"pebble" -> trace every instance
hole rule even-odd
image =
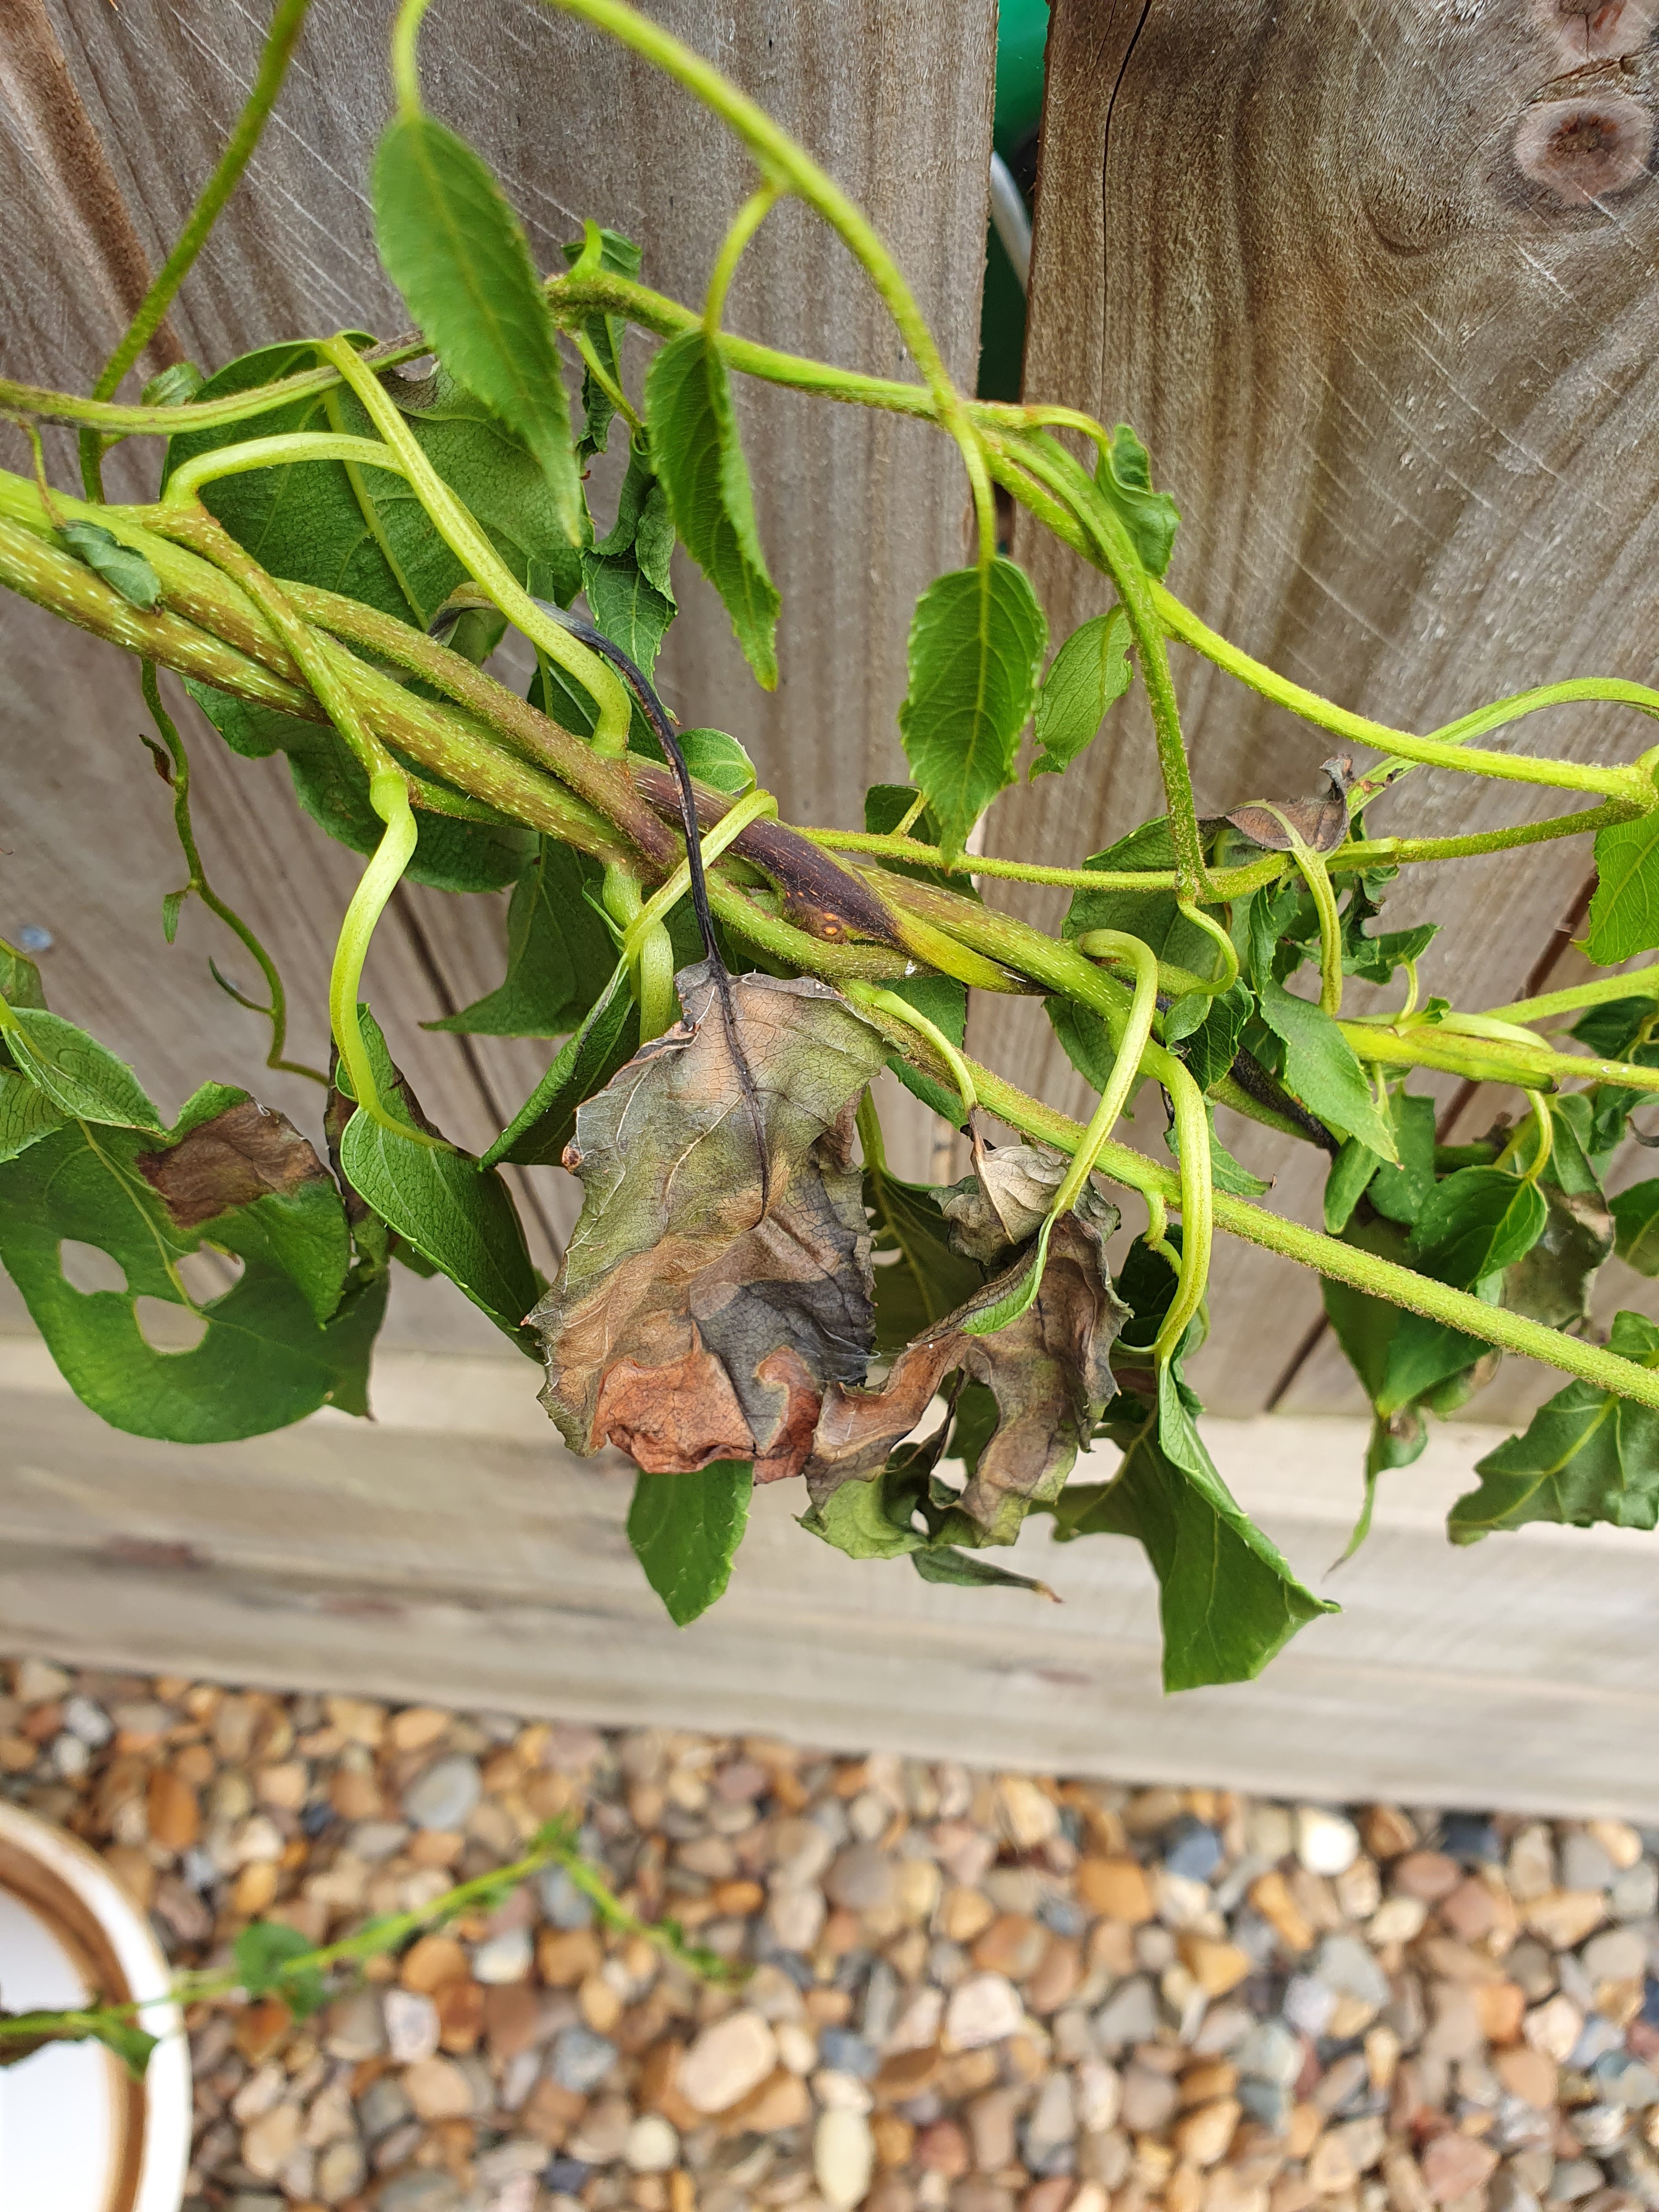
[[[757,2012],[746,2008],[735,2011],[702,2028],[688,2050],[679,2069],[678,2093],[695,2112],[714,2115],[726,2111],[769,2076],[777,2063],[776,2043],[771,2027]]]
[[[439,1759],[414,1778],[404,1790],[401,1802],[404,1815],[416,1826],[428,1831],[453,1832],[461,1828],[479,1802],[483,1788],[480,1768],[476,1759],[459,1754]]]
[[[821,2196],[834,2212],[849,2212],[862,2202],[868,2192],[874,2166],[875,2146],[869,2123],[862,2114],[843,2110],[830,2110],[820,2114],[812,2137],[812,2172]]]
[[[246,1915],[273,1909],[330,1941],[517,1856],[537,1821],[569,1817],[634,1910],[683,1917],[690,1936],[752,1970],[741,1984],[702,1986],[642,1941],[605,1925],[563,1869],[550,1869],[507,1904],[433,1930],[305,2023],[273,2004],[205,2010],[191,2038],[199,2108],[190,2212],[1659,2212],[1659,1839],[1624,1823],[1278,1804],[1218,1792],[986,1774],[881,1754],[861,1759],[655,1729],[615,1733],[351,1698],[290,1698],[52,1669],[27,1700],[21,1663],[0,1686],[0,1790],[90,1837],[185,1966],[226,1955]]]
[[[1296,1814],[1296,1854],[1302,1865],[1310,1872],[1328,1876],[1340,1875],[1353,1863],[1360,1850],[1360,1837],[1352,1822],[1341,1814],[1316,1807],[1301,1807]]]
[[[945,2010],[944,2035],[946,2045],[960,2051],[972,2051],[993,2044],[1017,2033],[1024,2021],[1024,2008],[1018,1991],[1006,1976],[985,1972],[962,1980],[951,1993]]]

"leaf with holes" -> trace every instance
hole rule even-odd
[[[1659,1524],[1659,1412],[1577,1379],[1539,1409],[1523,1436],[1510,1438],[1476,1464],[1480,1486],[1455,1502],[1447,1523],[1452,1541],[1468,1544],[1497,1529],[1512,1529],[1534,1521],[1584,1527],[1600,1523],[1650,1530]],[[1650,1370],[1659,1367],[1659,1328],[1644,1316],[1620,1311],[1614,1322],[1608,1349]]]
[[[767,568],[755,522],[751,484],[741,447],[725,363],[699,327],[671,338],[658,350],[647,375],[646,395],[652,454],[680,539],[720,596],[732,623],[733,631],[759,683],[769,690],[776,685],[775,627],[781,602]]]
[[[627,1522],[629,1540],[647,1577],[677,1626],[684,1627],[709,1608],[725,1591],[745,1528],[753,1484],[752,1467],[747,1461],[715,1461],[697,1470],[672,1474],[639,1474]]]
[[[1038,751],[1029,776],[1062,772],[1091,744],[1109,708],[1127,690],[1133,675],[1128,656],[1131,640],[1127,614],[1120,605],[1085,622],[1063,642],[1042,684],[1036,707],[1034,729]]]
[[[899,713],[901,737],[917,787],[927,795],[947,857],[960,853],[974,824],[992,800],[1014,781],[1020,733],[1031,713],[1048,632],[1045,618],[1023,569],[1000,556],[987,564],[941,574],[927,588],[918,603],[908,637],[908,690]]]
[[[345,1222],[337,1192],[319,1167],[279,1171],[276,1188],[205,1218],[190,1218],[222,1168],[207,1162],[226,1128],[252,1104],[244,1092],[210,1085],[195,1095],[158,1146],[154,1133],[73,1121],[0,1168],[0,1254],[66,1380],[88,1406],[117,1429],[180,1443],[222,1442],[282,1428],[325,1404],[365,1413],[368,1357],[386,1299],[385,1277],[344,1279]],[[244,1261],[241,1276],[228,1291],[192,1308],[179,1274],[179,1261],[207,1244]],[[206,1327],[194,1349],[164,1352],[148,1340],[136,1308],[143,1298],[194,1311]],[[125,1289],[79,1291],[63,1273],[60,1245],[85,1243],[109,1255],[126,1277]],[[283,1148],[305,1146],[278,1115],[270,1115]]]
[[[422,331],[449,372],[520,437],[541,465],[571,545],[580,543],[585,511],[555,326],[523,230],[488,167],[466,143],[428,115],[406,113],[395,119],[380,139],[371,177],[377,241],[382,261]]]

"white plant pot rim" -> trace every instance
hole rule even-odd
[[[120,2088],[115,2104],[119,2116],[102,2201],[23,2205],[6,2186],[4,2145],[0,2142],[0,2203],[10,2212],[179,2212],[190,2154],[192,2109],[189,2050],[179,2009],[168,1996],[172,1972],[146,1920],[97,1856],[74,1836],[0,1799],[0,1887],[21,1900],[72,1956],[100,1952],[101,1979],[119,1985],[104,1989],[103,2002],[138,2002],[138,2023],[158,2039],[143,2083]],[[82,2045],[88,2057],[119,2074],[119,2063],[96,2045]],[[20,2086],[28,2081],[33,2058],[7,2071],[7,2081]],[[76,2115],[66,2110],[63,2124],[73,2128]],[[27,1878],[20,1873],[18,1861],[27,1862]]]

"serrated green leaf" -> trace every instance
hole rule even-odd
[[[127,603],[146,611],[155,610],[161,596],[160,579],[149,560],[140,552],[121,542],[104,526],[85,520],[65,522],[57,533],[69,549]]]
[[[1616,966],[1640,952],[1659,947],[1659,814],[1650,813],[1632,821],[1611,824],[1597,832],[1594,848],[1598,881],[1589,905],[1586,951],[1590,960],[1600,966]]]
[[[1079,890],[1074,892],[1062,927],[1062,936],[1069,940],[1094,929],[1110,929],[1138,937],[1164,962],[1209,975],[1216,967],[1216,949],[1206,933],[1180,913],[1174,890]],[[1144,823],[1110,847],[1085,859],[1084,869],[1116,873],[1173,870],[1176,864],[1173,842],[1165,817]],[[1225,920],[1223,907],[1204,908],[1214,919]]]
[[[14,1158],[34,1143],[64,1126],[64,1117],[42,1091],[23,1073],[0,1071],[0,1164]]]
[[[1133,673],[1128,657],[1131,638],[1127,613],[1119,605],[1085,622],[1063,642],[1042,684],[1035,710],[1034,733],[1039,750],[1030,775],[1062,772],[1092,741],[1111,705],[1127,690]]]
[[[297,2020],[307,2017],[328,2002],[329,1991],[322,1972],[315,1966],[296,1968],[294,1962],[311,1956],[318,1947],[302,1931],[276,1921],[253,1921],[239,1931],[233,1943],[231,1964],[247,1997],[253,1999],[274,1994],[279,1996]]]
[[[733,796],[739,796],[755,787],[757,779],[754,763],[741,743],[726,733],[714,729],[701,728],[678,732],[680,747],[692,777]]]
[[[775,628],[781,601],[766,566],[757,529],[749,472],[743,455],[725,363],[700,326],[668,340],[656,353],[646,379],[646,396],[653,461],[665,491],[677,533],[727,607],[736,636],[759,683],[769,690],[776,686]]]
[[[480,398],[535,455],[547,479],[571,545],[580,544],[585,509],[554,323],[521,227],[486,164],[467,143],[429,116],[404,114],[389,125],[377,149],[372,181],[378,246],[385,266],[432,347],[457,380]]]
[[[620,986],[602,995],[581,1026],[571,1035],[511,1122],[483,1157],[486,1167],[505,1163],[532,1165],[557,1164],[574,1132],[576,1108],[610,1081],[638,1048],[638,1012],[627,989]]]
[[[1203,1001],[1202,1014],[1195,1027],[1174,1040],[1175,1048],[1201,1090],[1207,1091],[1229,1073],[1236,1060],[1245,1025],[1255,1010],[1255,1000],[1248,987],[1241,981]]]
[[[665,635],[677,611],[669,559],[676,539],[666,495],[639,441],[635,441],[619,495],[616,522],[607,536],[581,557],[584,585],[594,623],[650,678]]]
[[[1410,1229],[1435,1188],[1436,1103],[1432,1098],[1397,1092],[1389,1102],[1399,1157],[1397,1164],[1383,1164],[1376,1170],[1366,1194],[1374,1210],[1387,1218]]]
[[[1610,1207],[1615,1227],[1615,1248],[1620,1257],[1642,1274],[1650,1278],[1659,1275],[1659,1179],[1651,1179],[1631,1187],[1612,1197]]]
[[[1602,1182],[1595,1152],[1595,1107],[1590,1094],[1569,1093],[1549,1099],[1553,1128],[1551,1155],[1543,1171],[1543,1179],[1571,1196],[1603,1198]]]
[[[1000,556],[984,565],[947,573],[931,583],[917,605],[908,641],[908,690],[899,713],[901,738],[917,787],[927,793],[946,855],[958,854],[984,808],[1014,781],[1020,733],[1032,710],[1047,632],[1046,621],[1024,570]]]
[[[1328,1234],[1339,1237],[1346,1227],[1355,1208],[1382,1164],[1379,1157],[1353,1138],[1346,1139],[1328,1174],[1323,1199],[1323,1221]]]
[[[1259,1018],[1284,1042],[1285,1085],[1310,1110],[1341,1136],[1355,1136],[1386,1161],[1398,1162],[1398,1151],[1393,1128],[1378,1108],[1363,1068],[1335,1021],[1317,1005],[1294,995],[1269,975],[1259,979]]]
[[[421,1143],[414,1134],[406,1139],[358,1109],[348,1122],[338,1144],[342,1172],[350,1186],[393,1231],[441,1271],[506,1334],[533,1357],[533,1347],[520,1326],[542,1291],[511,1195],[500,1175],[457,1150]],[[377,1026],[365,1006],[359,1011],[380,1097],[396,1119],[413,1124],[404,1085]],[[344,1088],[343,1070],[336,1078]]]
[[[567,243],[561,248],[573,271],[580,265],[584,275],[606,271],[631,278],[638,277],[641,262],[641,250],[624,235],[589,222],[583,240]],[[606,450],[610,424],[617,410],[603,385],[585,367],[583,383],[584,430],[576,446],[579,461]],[[622,389],[621,349],[627,325],[623,317],[598,315],[589,318],[581,326],[613,384]]]
[[[1659,1412],[1577,1379],[1538,1410],[1523,1436],[1510,1438],[1475,1466],[1481,1485],[1453,1504],[1448,1526],[1452,1541],[1467,1544],[1498,1529],[1512,1529],[1534,1521],[1583,1527],[1599,1523],[1652,1530],[1659,1522]],[[1614,1320],[1609,1349],[1647,1369],[1659,1368],[1659,1328],[1644,1316],[1621,1311]]]
[[[181,1228],[153,1178],[188,1136],[247,1095],[210,1085],[195,1096],[159,1146],[152,1133],[70,1122],[0,1168],[0,1254],[66,1380],[87,1405],[118,1429],[179,1443],[223,1442],[283,1427],[329,1402],[350,1412],[365,1410],[368,1358],[385,1302],[385,1278],[356,1279],[341,1297],[323,1282],[328,1235],[306,1215],[339,1199],[324,1182],[315,1198],[289,1204],[275,1194]],[[228,1291],[196,1308],[206,1332],[190,1351],[158,1351],[143,1334],[135,1306],[141,1297],[185,1307],[177,1263],[207,1241],[243,1259],[242,1275]],[[58,1250],[64,1241],[93,1244],[114,1260],[126,1278],[123,1291],[76,1291],[63,1274]],[[313,1302],[328,1304],[332,1318],[319,1327]]]
[[[604,874],[598,864],[555,840],[544,837],[538,858],[514,887],[508,915],[507,974],[500,987],[466,1009],[422,1026],[450,1033],[555,1037],[579,1026],[609,981],[617,960],[614,944],[587,894],[597,897]]]
[[[1214,1467],[1194,1425],[1200,1402],[1176,1376],[1172,1362],[1160,1370],[1157,1408],[1137,1402],[1139,1422],[1131,1430],[1109,1418],[1105,1431],[1125,1447],[1123,1466],[1112,1483],[1062,1493],[1056,1513],[1056,1535],[1065,1540],[1095,1532],[1129,1535],[1142,1543],[1159,1582],[1165,1690],[1174,1691],[1255,1678],[1299,1628],[1321,1613],[1340,1609],[1316,1597],[1301,1584],[1276,1547],[1237,1504]]]
[[[1543,1233],[1548,1216],[1545,1200],[1535,1186],[1496,1167],[1462,1169],[1437,1184],[1419,1214],[1412,1235],[1410,1254],[1413,1265],[1437,1280],[1463,1290],[1520,1261]]]
[[[38,965],[18,948],[0,938],[0,995],[10,1007],[44,1010],[47,1004]]]
[[[1152,487],[1149,453],[1130,425],[1119,422],[1097,461],[1094,478],[1096,485],[1127,526],[1142,562],[1152,575],[1161,577],[1167,570],[1180,518],[1179,510],[1170,495],[1155,492]]]
[[[648,1580],[677,1626],[684,1628],[713,1606],[727,1587],[733,1559],[744,1532],[753,1484],[750,1462],[716,1461],[695,1472],[666,1474],[639,1474],[627,1522],[628,1539]]]
[[[42,1008],[14,1007],[4,1028],[5,1041],[15,1065],[64,1115],[75,1120],[160,1134],[164,1127],[156,1109],[140,1087],[131,1068],[75,1024]]]

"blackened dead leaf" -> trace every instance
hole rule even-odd
[[[1225,818],[1256,845],[1273,851],[1290,852],[1294,845],[1291,832],[1316,854],[1328,854],[1342,844],[1348,832],[1347,798],[1352,780],[1352,761],[1340,757],[1321,764],[1332,788],[1326,794],[1280,802],[1250,802],[1229,814]]]
[[[327,1172],[312,1146],[283,1115],[248,1098],[194,1129],[172,1150],[139,1154],[134,1164],[161,1197],[176,1227],[191,1230],[220,1214],[266,1196],[290,1193],[303,1182],[327,1178]]]
[[[795,1474],[805,1463],[825,1387],[863,1379],[873,1339],[870,1237],[853,1150],[857,1099],[887,1057],[884,1039],[830,988],[808,978],[733,977],[731,986],[737,1035],[757,1090],[770,1166],[766,1207],[755,1133],[707,963],[680,972],[681,1024],[646,1046],[579,1112],[565,1163],[584,1182],[584,1207],[552,1290],[530,1319],[543,1337],[550,1377],[542,1399],[572,1449],[585,1455],[612,1443],[650,1473],[691,1472],[719,1460],[752,1461],[757,1482]]]
[[[918,1425],[945,1376],[957,1370],[988,1388],[997,1404],[997,1427],[980,1451],[958,1504],[987,1542],[1012,1543],[1030,1506],[1055,1498],[1115,1389],[1108,1358],[1113,1341],[1129,1314],[1112,1291],[1102,1232],[1093,1221],[1072,1212],[1054,1223],[1042,1282],[1030,1305],[1015,1321],[988,1336],[970,1335],[965,1325],[976,1313],[1006,1297],[1029,1263],[1025,1255],[898,1357],[884,1386],[874,1390],[840,1382],[826,1392],[807,1472],[809,1493],[818,1508],[846,1482],[874,1478],[899,1440]]]

